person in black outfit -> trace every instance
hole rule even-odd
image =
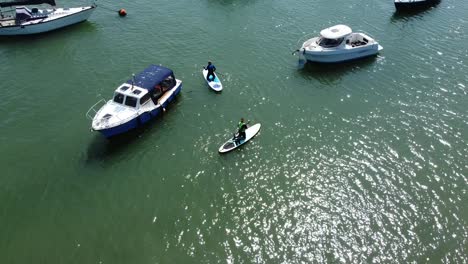
[[[215,79],[215,77],[214,72],[216,71],[216,67],[210,62],[212,61],[209,61],[207,66],[204,68],[209,71],[208,72],[206,79],[210,82],[210,81],[214,81]],[[212,77],[211,79],[209,78]]]

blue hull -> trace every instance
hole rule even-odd
[[[107,129],[102,130],[98,131],[100,132],[107,138],[113,137],[113,136],[127,132],[137,127],[138,127],[138,119],[136,118],[137,119],[133,119],[126,123],[122,124],[118,126]]]
[[[182,87],[182,83],[174,92],[162,105],[162,107],[159,107],[151,111],[142,113],[138,117],[118,126],[107,129],[101,130],[100,131],[106,138],[110,138],[127,132],[136,128],[148,122],[158,116],[162,112],[162,108],[166,108],[168,104],[174,100],[176,96],[180,93]]]

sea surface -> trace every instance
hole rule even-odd
[[[99,7],[87,22],[46,34],[26,37],[0,39],[0,263],[336,263],[468,263],[468,0],[442,0],[438,6],[416,14],[397,15],[392,1],[358,0],[191,0],[161,1],[139,0],[123,2],[98,0]],[[102,98],[109,99],[117,86],[152,63],[168,66],[183,83],[182,92],[162,116],[149,125],[111,142],[90,129],[91,122],[84,117],[89,107]],[[350,63],[335,65],[306,64],[302,69],[293,53],[304,40],[335,24],[346,24],[375,38],[385,48],[378,56]],[[246,145],[226,155],[219,155],[217,150],[233,133],[240,117],[262,124],[261,132]],[[219,95],[208,89],[200,71],[209,59],[213,61],[225,86]],[[58,1],[61,6],[84,5],[88,2]],[[129,15],[122,19],[115,11],[124,7]]]

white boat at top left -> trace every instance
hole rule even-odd
[[[14,0],[16,1],[4,2],[0,2],[0,36],[13,35],[24,35],[42,33],[58,29],[87,20],[96,7],[94,3],[89,6],[69,8],[55,8],[56,5],[55,0]],[[39,9],[35,7],[29,8],[26,6],[36,6],[42,4],[47,4],[53,7],[52,9]],[[6,8],[10,8],[7,10],[3,10]]]

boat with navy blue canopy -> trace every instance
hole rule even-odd
[[[175,78],[172,70],[163,66],[155,65],[151,65],[143,71],[119,86],[114,92],[113,99],[106,101],[103,99],[91,107],[85,115],[92,120],[92,130],[101,132],[105,137],[109,138],[126,132],[148,122],[160,114],[175,97],[179,94],[182,87],[182,81]],[[95,110],[100,106],[100,110]]]

